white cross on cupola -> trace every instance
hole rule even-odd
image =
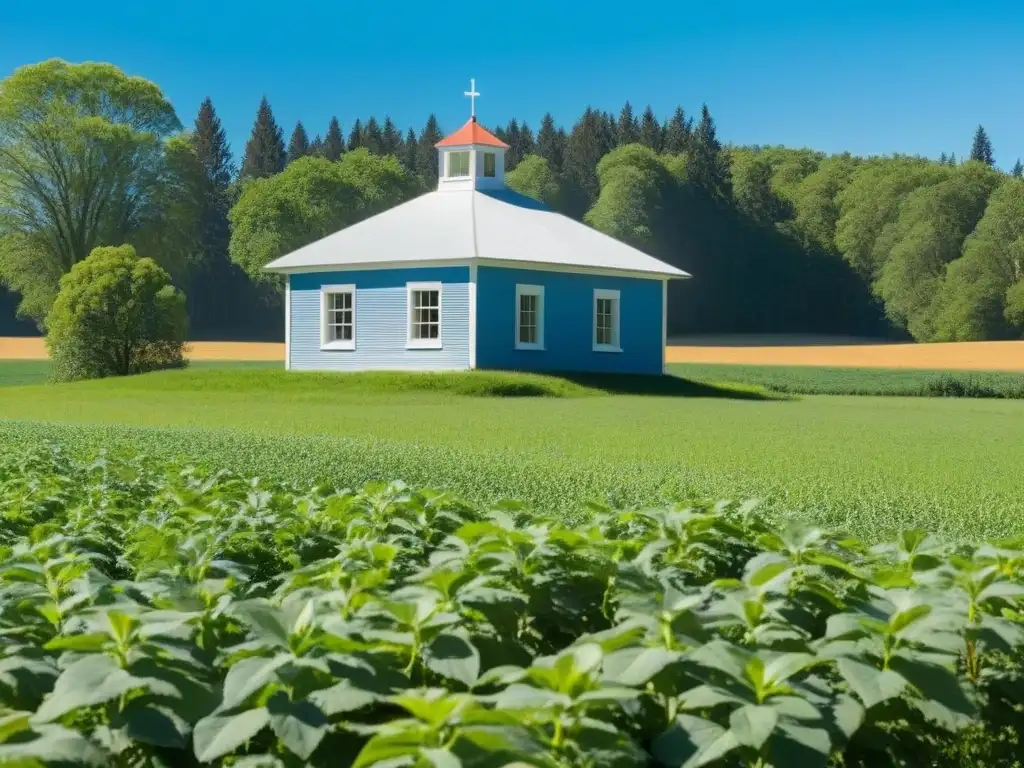
[[[439,151],[439,191],[458,191],[480,189],[504,189],[504,153],[509,146],[477,123],[475,109],[475,99],[481,95],[476,89],[475,78],[471,78],[470,91],[465,91],[463,95],[470,98],[471,118],[459,129],[435,145]]]
[[[469,97],[471,102],[471,120],[475,122],[476,117],[475,112],[475,98],[481,95],[480,93],[476,91],[475,78],[471,78],[471,85],[469,91],[464,92],[464,96]]]

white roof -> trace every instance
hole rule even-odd
[[[644,273],[665,277],[690,277],[685,272],[579,222],[552,211],[536,201],[508,189],[490,191],[474,190],[430,192],[323,238],[271,262],[265,269],[278,272],[383,263],[456,262],[478,259],[546,265]]]

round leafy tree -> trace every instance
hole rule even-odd
[[[171,285],[169,274],[151,259],[138,257],[132,246],[98,247],[61,278],[59,293],[46,320],[46,341],[53,363],[53,377],[62,381],[139,373],[158,369],[185,366],[184,348],[187,323],[184,295]]]

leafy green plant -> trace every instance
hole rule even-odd
[[[953,545],[916,529],[878,546],[795,521],[780,525],[760,517],[754,504],[697,502],[647,509],[589,508],[574,524],[510,503],[478,508],[445,493],[377,482],[356,490],[290,485],[150,461],[102,456],[80,462],[46,445],[0,456],[0,761],[25,764],[422,767],[528,765],[540,768],[723,766],[1015,765],[1024,718],[1024,545],[1016,541]]]

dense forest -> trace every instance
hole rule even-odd
[[[967,151],[930,159],[907,155],[864,157],[774,146],[723,145],[707,105],[691,116],[681,107],[661,118],[648,107],[637,116],[629,102],[614,114],[587,107],[571,126],[561,126],[547,113],[532,128],[526,119],[485,125],[511,146],[506,155],[507,185],[690,272],[695,278],[671,285],[670,333],[812,333],[940,340],[1015,338],[1024,334],[1024,182],[1020,160],[1009,174],[996,170],[991,141],[980,125]],[[429,114],[421,128],[401,130],[389,117],[358,119],[346,131],[335,117],[312,135],[301,121],[286,135],[266,97],[258,106],[251,135],[237,161],[210,98],[204,101],[186,130],[158,86],[104,64],[74,65],[55,60],[19,68],[0,85],[0,335],[39,332],[62,275],[97,246],[130,243],[165,266],[186,293],[192,339],[276,339],[284,334],[279,285],[260,268],[278,255],[437,186],[436,144],[448,129]]]

